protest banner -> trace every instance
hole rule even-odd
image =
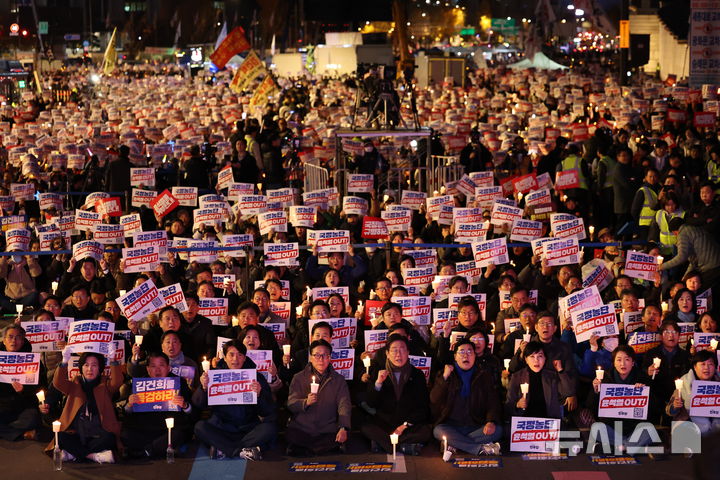
[[[327,287],[311,288],[311,296],[312,300],[321,300],[326,302],[331,294],[336,293],[341,295],[346,305],[350,304],[349,303],[349,287],[343,286],[338,287]]]
[[[525,197],[525,207],[533,206],[551,204],[551,197],[550,190],[544,187],[543,189],[532,191],[528,193]]]
[[[605,383],[600,384],[600,398],[598,406],[598,417],[603,418],[615,418],[639,420],[646,420],[648,412],[649,402],[650,386],[637,387],[630,385]]]
[[[712,381],[702,381],[697,379],[692,381],[691,394],[691,403],[689,407],[689,414],[693,417],[705,417],[716,418],[720,417],[720,382]]]
[[[627,336],[627,344],[634,350],[636,354],[640,355],[660,345],[660,335],[655,332],[642,332],[636,331]]]
[[[241,213],[243,217],[247,217],[265,212],[267,209],[267,197],[263,195],[240,195],[234,208]]]
[[[28,229],[21,228],[8,229],[5,235],[6,245],[6,251],[10,252],[13,251],[27,251],[30,243],[31,233]]]
[[[350,234],[348,230],[315,230],[316,246],[317,253],[322,253],[339,252],[346,253],[350,244]]]
[[[144,412],[173,412],[180,411],[180,407],[171,402],[176,396],[180,395],[181,383],[180,377],[158,377],[154,378],[132,378],[132,392],[136,397],[136,401],[132,406],[133,413]]]
[[[514,178],[512,181],[514,192],[517,193],[527,194],[529,192],[538,188],[538,184],[536,175],[534,172],[529,174]]]
[[[316,221],[317,211],[317,207],[313,206],[291,206],[289,209],[289,223],[296,227],[300,227],[313,228]]]
[[[480,187],[476,188],[475,193],[476,202],[479,207],[483,209],[488,209],[492,207],[496,200],[502,198],[503,196],[502,188],[499,186],[489,186],[485,187]]]
[[[340,348],[350,348],[350,343],[356,338],[357,330],[357,320],[354,318],[331,318],[333,319],[308,320],[308,331],[310,343],[312,340],[312,329],[314,325],[320,322],[327,322],[333,327],[333,333],[331,341],[333,349]]]
[[[385,223],[389,232],[391,233],[398,232],[408,232],[412,218],[412,213],[410,209],[404,209],[406,210],[386,211],[381,211],[381,218]]]
[[[210,59],[215,66],[219,69],[224,68],[227,63],[234,55],[250,49],[250,45],[246,39],[244,29],[238,26],[231,30],[221,43],[210,56]]]
[[[272,363],[273,363],[272,350],[247,350],[246,356],[251,359],[256,366],[256,371],[265,377],[267,382],[271,384],[271,375],[270,371]]]
[[[402,271],[402,274],[406,285],[411,285],[425,288],[431,284],[436,274],[436,268],[434,264],[429,266],[414,268],[408,268]]]
[[[38,195],[39,205],[40,211],[53,209],[58,210],[62,210],[63,206],[63,200],[60,194],[54,193],[41,193]],[[3,206],[1,207],[6,210],[11,210],[11,208],[6,208]],[[9,196],[12,200],[14,204],[14,198]]]
[[[114,323],[100,320],[78,320],[70,323],[68,327],[68,337],[66,349],[74,353],[94,352],[106,355],[110,353],[110,343],[113,339]]]
[[[130,168],[130,183],[132,187],[155,187],[155,168]]]
[[[176,199],[179,205],[193,207],[197,206],[198,192],[197,187],[172,187],[171,192],[172,196]]]
[[[136,213],[125,215],[120,217],[120,224],[122,227],[123,233],[125,237],[131,237],[134,233],[142,231],[142,226],[139,213]]]
[[[720,333],[709,333],[695,332],[693,336],[693,341],[695,349],[698,351],[704,350],[710,348],[712,339],[714,339],[720,342]]]
[[[124,295],[120,296],[116,300],[123,314],[128,320],[139,321],[145,317],[165,306],[165,302],[151,278],[128,292]]]
[[[599,291],[602,291],[610,285],[615,277],[602,259],[594,259],[582,266],[583,288],[587,288],[593,285],[597,287]]]
[[[345,378],[345,380],[353,380],[354,372],[355,349],[351,348],[333,348],[331,355],[331,364],[334,370]]]
[[[636,312],[622,312],[621,315],[624,330],[626,335],[633,332],[644,325],[642,318],[642,311]]]
[[[98,242],[90,240],[86,240],[73,244],[73,257],[76,261],[76,262],[88,257],[99,261],[103,258],[104,248],[102,244]]]
[[[25,329],[26,336],[25,337],[30,343],[33,352],[59,351],[58,342],[64,341],[67,334],[70,319],[66,318],[56,317],[56,321],[41,321],[21,322],[21,326]]]
[[[555,187],[556,191],[572,189],[575,189],[580,187],[579,173],[577,169],[570,169],[556,172]]]
[[[199,307],[198,314],[206,317],[211,320],[213,325],[226,326],[227,322],[226,318],[228,315],[228,298],[201,298],[198,303]]]
[[[555,266],[577,264],[580,260],[580,256],[579,243],[577,237],[571,237],[558,240],[549,241],[543,244],[543,256],[547,262],[547,265],[551,267]]]
[[[401,205],[405,206],[413,210],[419,210],[425,203],[427,197],[427,193],[423,192],[413,191],[407,190],[403,190],[401,194]]]
[[[208,406],[221,405],[242,405],[257,404],[257,395],[252,387],[257,378],[257,372],[253,369],[219,369],[208,372]]]
[[[571,317],[577,342],[589,340],[591,336],[595,335],[599,337],[604,337],[619,334],[617,322],[614,308],[609,305],[599,305],[601,306],[571,312]]]
[[[385,347],[387,336],[387,330],[366,330],[364,333],[365,351],[371,354]]]
[[[188,306],[180,283],[176,283],[166,287],[160,288],[158,290],[166,305],[176,307],[180,313],[188,311]]]
[[[154,212],[157,218],[161,218],[165,216],[176,208],[180,205],[179,201],[166,189],[162,192],[151,201],[150,205]]]
[[[456,262],[456,274],[464,276],[471,279],[472,285],[477,285],[479,282],[481,274],[481,269],[476,266],[474,260],[470,260],[465,262]]]
[[[370,193],[373,191],[375,178],[373,174],[347,174],[347,193]]]
[[[482,222],[468,223],[463,223],[456,225],[455,230],[454,237],[457,242],[475,242],[481,240],[485,240],[488,232],[490,223],[486,221]]]
[[[286,323],[263,323],[262,326],[267,329],[271,331],[274,335],[278,345],[282,345],[286,343]]]
[[[95,226],[93,233],[93,240],[103,245],[112,245],[123,244],[124,240],[124,232],[121,224],[100,224]]]
[[[363,216],[362,225],[361,237],[365,239],[381,239],[386,238],[389,234],[387,226],[382,218]]]
[[[243,247],[252,248],[254,245],[254,237],[250,234],[237,234],[233,235],[224,235],[222,239],[222,246],[227,247]],[[222,255],[226,257],[232,257],[236,258],[245,257],[246,253],[244,249],[239,249],[235,250],[227,250],[222,252]]]
[[[144,207],[151,208],[151,202],[157,195],[159,193],[153,190],[148,190],[133,188],[131,198],[131,206],[139,208]]]
[[[583,219],[581,218],[575,218],[568,221],[559,222],[554,225],[553,230],[554,236],[557,238],[565,238],[574,237],[578,240],[582,240],[586,238],[586,234]]]
[[[160,266],[160,257],[157,246],[149,246],[148,247],[132,248],[123,248],[122,252],[124,268],[123,271],[126,273],[134,273],[155,271]]]
[[[405,297],[392,297],[390,302],[398,303],[402,308],[402,318],[418,325],[429,325],[431,321],[431,306],[432,302],[429,296],[409,296]]]
[[[561,318],[564,316],[569,317],[572,312],[583,310],[593,307],[597,307],[603,304],[602,298],[597,287],[593,285],[582,290],[560,298],[558,301]]]
[[[501,226],[505,225],[512,226],[514,221],[522,219],[522,209],[516,207],[510,206],[495,202],[493,206],[491,220],[491,224],[497,226]]]
[[[0,383],[5,383],[9,384],[17,382],[23,385],[37,385],[39,381],[40,363],[41,353],[26,353],[2,351],[0,354]]]
[[[559,452],[560,420],[534,417],[517,417],[513,416],[511,422],[511,436],[510,451],[517,452]]]
[[[415,260],[415,267],[422,267],[430,265],[437,265],[438,262],[437,257],[437,249],[420,249],[414,250],[405,250],[403,253],[411,257]]]
[[[374,315],[376,319],[380,317],[382,308],[388,301],[376,300],[367,300],[363,308],[364,310],[364,325],[367,327],[372,327],[371,319]]]
[[[480,268],[485,267],[490,264],[499,265],[509,263],[509,258],[507,246],[507,241],[506,237],[503,237],[495,239],[481,242],[476,242],[472,243],[472,247],[473,257],[477,267]]]
[[[283,302],[271,301],[270,306],[270,312],[274,314],[278,317],[287,322],[291,316],[291,302]]]
[[[344,196],[343,199],[343,210],[346,215],[366,215],[368,211],[368,204],[367,200],[359,197],[351,196]]]
[[[298,265],[297,259],[299,255],[298,242],[292,243],[264,243],[265,265],[286,266],[294,266]]]
[[[77,209],[75,212],[75,229],[80,231],[84,231],[91,232],[96,225],[102,223],[101,217],[100,213]]]
[[[652,255],[648,255],[634,250],[627,251],[624,274],[632,278],[636,278],[649,281],[655,281],[655,276],[658,271],[659,265],[657,257]]]
[[[435,330],[435,336],[443,336],[443,330],[447,322],[450,322],[452,328],[458,325],[458,313],[456,309],[448,308],[434,308],[432,312],[433,316],[433,323]]]
[[[267,235],[271,232],[278,232],[287,233],[287,221],[288,221],[286,212],[281,210],[282,211],[271,211],[258,214],[258,223],[261,235]]]
[[[529,242],[542,236],[542,223],[538,221],[527,220],[523,219],[516,219],[512,225],[510,240],[520,242]]]
[[[432,357],[422,356],[409,355],[408,357],[409,363],[420,370],[424,375],[427,383],[429,382],[432,362]]]

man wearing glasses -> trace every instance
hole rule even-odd
[[[315,340],[310,345],[310,363],[292,379],[288,401],[288,409],[293,416],[286,430],[287,454],[293,456],[312,456],[334,451],[344,451],[351,419],[351,402],[348,388],[344,377],[335,371],[331,364],[332,346],[325,340]]]
[[[651,388],[650,407],[648,420],[657,423],[661,420],[667,425],[669,418],[665,418],[664,409],[675,389],[674,381],[687,373],[690,367],[690,359],[687,351],[679,347],[680,329],[677,323],[673,321],[666,321],[661,324],[659,331],[661,342],[659,346],[647,351],[643,358],[642,369],[651,379],[649,384]],[[654,362],[656,358],[660,359],[660,364],[657,368]]]

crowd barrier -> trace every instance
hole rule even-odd
[[[463,165],[458,164],[459,156],[432,156],[430,160],[428,185],[428,189],[423,191],[433,192],[440,191],[441,187],[458,180],[462,177],[465,171]]]
[[[305,165],[304,191],[308,192],[310,191],[322,189],[328,187],[329,174],[328,170],[321,166],[306,162]]]
[[[407,249],[418,248],[470,248],[472,244],[466,243],[452,243],[448,244],[436,243],[388,243],[361,243],[353,244],[353,248],[382,248],[403,247]],[[167,250],[174,253],[203,252],[212,252],[235,251],[246,250],[251,247],[229,247],[220,246],[216,247],[198,247],[178,248],[168,247]],[[646,244],[648,241],[639,241],[611,242],[602,243],[596,242],[579,243],[580,248],[586,247],[595,248],[603,248],[609,246],[615,246],[621,248],[625,246],[636,246]],[[49,251],[24,251],[0,252],[0,256],[26,255],[31,256],[36,256],[66,254],[72,255],[72,250],[53,250]],[[524,247],[530,247],[532,244],[520,242],[507,243],[507,248]],[[122,253],[122,248],[111,248],[103,250],[107,253]],[[264,246],[252,246],[253,251],[264,251]],[[306,250],[312,248],[306,245],[300,245],[299,250]]]

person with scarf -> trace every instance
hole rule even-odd
[[[192,392],[196,390],[199,384],[200,372],[196,362],[182,351],[182,342],[181,335],[176,330],[168,330],[161,335],[161,344],[162,352],[168,356],[172,373],[185,379]],[[139,356],[141,352],[141,346],[135,343],[132,348],[132,355],[130,360],[127,365],[128,374],[132,377],[146,377],[147,373],[146,369],[147,361],[139,361]]]
[[[106,360],[102,354],[87,352],[82,354],[78,362],[80,373],[68,381],[68,363],[73,352],[67,348],[63,351],[63,361],[54,373],[53,386],[66,396],[66,403],[59,419],[61,425],[58,437],[59,445],[63,452],[63,461],[82,460],[86,459],[98,463],[114,463],[113,449],[123,450],[120,441],[120,424],[116,417],[112,399],[124,381],[121,366],[115,362],[110,363],[110,378],[103,376]],[[46,448],[46,452],[51,453],[55,445],[54,438]]]
[[[385,452],[392,452],[392,447],[389,435],[393,433],[399,435],[399,448],[401,452],[413,455],[419,455],[423,444],[429,441],[432,434],[430,422],[429,394],[424,373],[409,363],[409,344],[405,337],[394,334],[388,338],[385,348],[387,358],[385,368],[378,371],[374,379],[368,386],[367,404],[376,411],[361,427],[361,431],[371,442],[371,450],[382,448]]]
[[[443,446],[451,451],[458,449],[474,455],[484,453],[500,455],[500,444],[495,442],[502,438],[501,417],[502,409],[498,390],[490,372],[476,365],[475,345],[468,339],[463,339],[456,343],[454,350],[454,363],[445,365],[443,371],[438,374],[430,395],[431,408],[436,422],[433,433]]]
[[[345,378],[334,370],[330,362],[332,346],[325,340],[317,340],[312,342],[309,349],[311,362],[301,371],[296,374],[291,381],[287,406],[292,416],[286,431],[287,453],[292,456],[316,455],[336,450],[344,451],[351,423],[351,403],[349,391]],[[318,384],[314,388],[310,384]],[[317,387],[316,393],[311,392]]]

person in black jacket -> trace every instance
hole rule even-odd
[[[131,189],[130,179],[131,175],[131,169],[136,166],[130,161],[129,156],[130,151],[129,147],[122,144],[119,148],[119,154],[117,158],[109,162],[106,167],[105,183],[106,191],[111,192],[126,192],[126,199],[130,197],[127,194]]]
[[[210,183],[209,184],[210,166],[207,161],[200,156],[200,147],[194,144],[190,149],[190,153],[191,157],[182,164],[182,168],[184,171],[182,177],[182,182],[184,186],[191,186],[203,190],[209,189]]]
[[[686,374],[690,367],[690,360],[689,353],[679,347],[679,341],[680,329],[677,323],[673,321],[664,321],[659,330],[661,338],[661,344],[645,353],[642,363],[642,370],[650,379],[648,384],[651,388],[651,395],[648,419],[655,423],[666,420],[664,412],[666,406],[675,389],[675,380]],[[660,359],[660,366],[656,368],[654,364],[654,358]]]
[[[430,440],[431,436],[429,398],[427,384],[423,373],[409,363],[409,348],[407,339],[398,335],[392,335],[388,340],[385,348],[388,359],[384,369],[380,370],[374,380],[368,385],[367,404],[377,412],[361,425],[361,431],[371,442],[371,447],[374,451],[379,447],[388,452],[393,451],[389,434],[399,434],[399,450],[405,454],[419,455],[423,444]]]
[[[263,183],[266,189],[277,189],[285,186],[285,169],[283,163],[281,148],[281,138],[274,133],[269,139],[268,143],[264,145],[262,156],[262,160],[266,176]]]
[[[199,421],[195,426],[194,430],[197,438],[211,447],[211,458],[219,459],[237,456],[252,460],[261,460],[261,452],[270,446],[277,434],[275,403],[269,386],[263,375],[258,375],[252,386],[258,397],[255,405],[217,405],[210,407],[211,414],[209,419]],[[223,346],[224,361],[228,369],[256,369],[256,364],[246,356],[246,348],[240,340],[232,340]],[[201,388],[197,389],[193,396],[193,404],[199,409],[207,408],[209,372],[204,372],[200,379]]]
[[[458,448],[471,454],[479,454],[487,451],[495,455],[499,454],[499,444],[495,444],[502,436],[501,420],[502,408],[498,392],[489,372],[476,366],[475,345],[469,339],[462,339],[454,347],[454,362],[445,366],[443,371],[438,374],[430,395],[431,406],[436,423],[433,433],[436,439],[446,443],[447,448]]]
[[[632,164],[632,151],[626,147],[622,147],[618,150],[617,157],[618,163],[610,174],[612,179],[614,195],[613,209],[616,216],[616,222],[615,229],[616,231],[632,219],[630,214],[633,198],[641,182],[641,174]]]
[[[92,303],[89,291],[87,287],[83,285],[77,285],[72,289],[71,302],[62,309],[62,316],[67,317],[71,317],[78,320],[94,319],[96,314],[96,309]]]
[[[178,449],[191,438],[192,426],[190,414],[192,410],[191,397],[191,392],[186,382],[180,380],[180,391],[168,402],[172,406],[177,407],[177,410],[154,412],[133,412],[133,406],[140,401],[138,394],[133,394],[129,396],[125,409],[126,415],[123,421],[122,438],[124,444],[128,449],[131,456],[161,457],[165,455],[168,445],[168,437],[165,419],[170,417],[174,418],[174,426],[171,432],[172,448]],[[171,371],[169,358],[162,352],[151,352],[148,358],[147,371],[149,378],[156,378],[177,377]]]

